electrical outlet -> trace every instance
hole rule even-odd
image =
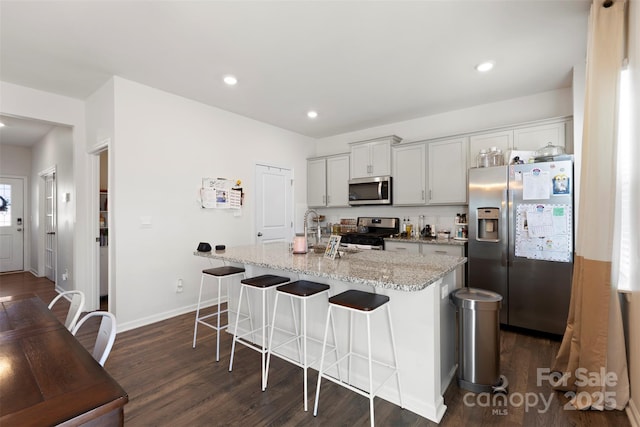
[[[183,291],[183,281],[182,279],[178,279],[176,289],[176,293],[182,293]]]
[[[68,280],[69,276],[68,269],[65,269],[64,273],[62,275],[62,280],[64,281]]]

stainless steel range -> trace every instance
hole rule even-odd
[[[384,250],[384,238],[394,235],[399,233],[400,223],[399,218],[369,217],[358,217],[357,222],[356,232],[352,232],[343,234],[340,242],[342,247],[349,247],[363,249]]]

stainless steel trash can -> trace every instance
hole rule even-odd
[[[500,374],[500,341],[499,314],[502,300],[502,296],[494,292],[472,288],[460,288],[450,293],[450,298],[457,310],[458,332],[458,376],[457,380],[459,387],[477,393],[489,391],[494,391],[495,387],[500,385],[502,381]]]

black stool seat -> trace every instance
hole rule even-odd
[[[328,285],[322,284],[315,282],[304,280],[299,280],[278,287],[277,290],[278,291],[301,297],[308,297],[327,290],[331,287]]]
[[[288,277],[279,276],[275,275],[268,275],[263,275],[245,279],[241,280],[241,283],[244,284],[260,288],[266,288],[278,285],[284,283],[291,281]]]
[[[224,276],[236,274],[245,272],[244,268],[229,266],[225,266],[221,267],[213,268],[203,270],[201,273],[216,276]]]
[[[371,311],[385,304],[389,301],[389,297],[384,295],[377,294],[356,290],[348,290],[329,298],[329,303],[346,307],[362,311]]]

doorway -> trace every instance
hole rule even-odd
[[[20,178],[0,177],[0,272],[22,271],[24,268],[24,179]]]
[[[42,175],[44,182],[44,244],[44,272],[46,277],[53,282],[56,283],[57,263],[57,237],[56,233],[57,227],[57,209],[56,196],[57,192],[56,179],[56,174],[55,169]]]
[[[99,186],[98,190],[99,194],[99,236],[98,240],[99,244],[99,261],[98,265],[99,273],[99,287],[100,309],[108,312],[109,304],[109,214],[109,207],[108,148],[99,152]]]
[[[257,164],[256,169],[256,243],[262,243],[284,241],[292,241],[293,233],[293,183],[291,169]]]

